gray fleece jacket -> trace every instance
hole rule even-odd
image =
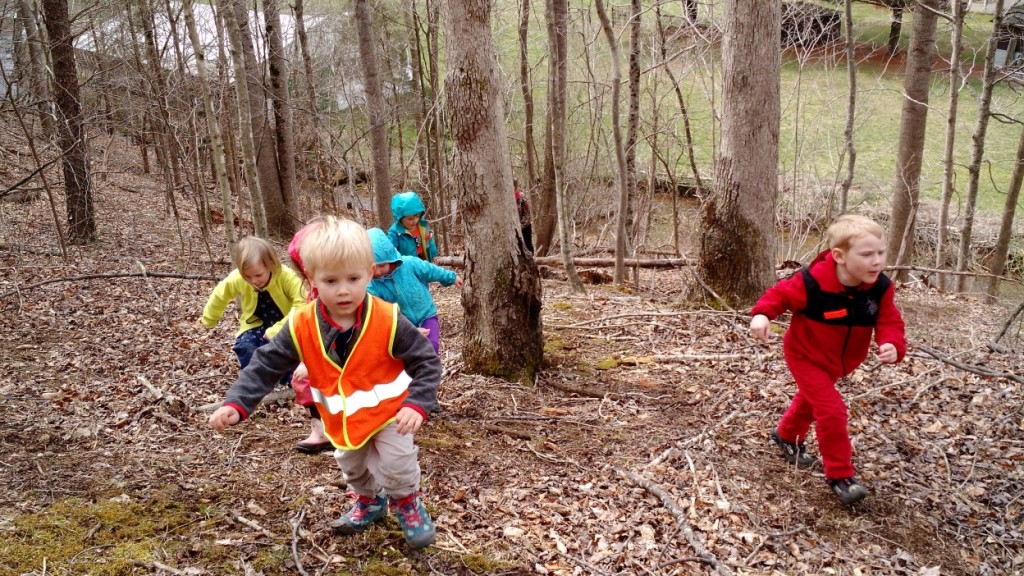
[[[224,404],[237,410],[243,420],[251,415],[265,395],[270,393],[281,377],[298,366],[301,359],[292,339],[289,318],[278,334],[267,344],[257,349],[247,367],[240,372],[238,379],[229,389]],[[399,315],[392,350],[393,356],[403,362],[405,371],[411,378],[408,395],[403,405],[417,410],[426,419],[430,412],[438,409],[437,393],[442,371],[442,364],[428,339],[402,315]],[[367,307],[365,302],[360,308],[360,319],[346,340],[333,345],[344,332],[326,318],[322,304],[318,300],[316,305],[318,326],[329,356],[338,366],[343,366],[359,336],[359,331],[364,321]],[[378,353],[383,356],[387,354],[387,349],[363,353]],[[307,351],[306,354],[316,354],[322,351]]]

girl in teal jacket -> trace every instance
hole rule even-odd
[[[425,216],[425,206],[417,194],[411,190],[392,196],[391,207],[394,222],[388,231],[387,236],[393,245],[401,255],[417,257],[431,263],[438,253],[437,247]]]
[[[377,227],[367,231],[373,247],[375,264],[374,269],[374,276],[368,287],[369,293],[389,302],[397,303],[402,314],[426,335],[436,351],[439,350],[440,329],[436,306],[428,287],[431,282],[437,282],[444,286],[462,287],[463,281],[456,273],[412,256],[401,255],[383,231]]]

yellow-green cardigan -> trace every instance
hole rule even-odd
[[[262,325],[262,321],[254,315],[259,294],[254,287],[245,281],[240,272],[236,268],[215,287],[203,311],[202,324],[211,330],[220,321],[229,302],[240,295],[240,326],[238,334]],[[277,272],[272,273],[270,281],[265,288],[284,315],[283,319],[266,330],[266,338],[270,339],[279,332],[284,325],[292,308],[300,306],[305,303],[306,299],[300,278],[288,267],[282,266]]]

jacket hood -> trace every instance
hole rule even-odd
[[[401,256],[384,231],[379,228],[371,228],[367,232],[372,244],[374,259],[374,263],[378,265],[395,263],[401,261]]]
[[[393,196],[391,202],[391,208],[392,214],[396,222],[402,218],[411,215],[425,213],[426,209],[420,197],[414,191],[407,191]]]

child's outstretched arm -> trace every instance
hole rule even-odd
[[[903,359],[906,353],[905,325],[900,312],[894,301],[894,287],[890,286],[888,290],[884,293],[879,308],[879,313],[875,331],[875,339],[878,345],[877,359],[883,363],[896,363]]]
[[[264,397],[272,391],[283,375],[297,366],[301,360],[292,340],[291,334],[287,324],[285,328],[267,344],[260,347],[256,350],[246,368],[240,372],[237,380],[229,389],[222,407],[217,410],[209,419],[209,424],[218,431],[227,426],[233,425],[250,416]]]
[[[210,295],[202,313],[201,322],[203,326],[210,329],[214,328],[221,319],[229,302],[240,294],[240,282],[244,285],[244,281],[237,270],[233,270],[228,276],[218,283]]]
[[[444,286],[448,286],[455,285],[460,288],[462,287],[462,278],[453,271],[423,260],[411,260],[403,261],[403,266],[408,265],[412,263],[415,274],[420,281],[425,284],[436,282]]]
[[[763,341],[767,341],[770,334],[770,321],[788,310],[800,310],[806,306],[806,290],[804,286],[802,274],[797,273],[789,278],[781,281],[770,287],[754,306],[751,311],[750,331],[753,336]]]

